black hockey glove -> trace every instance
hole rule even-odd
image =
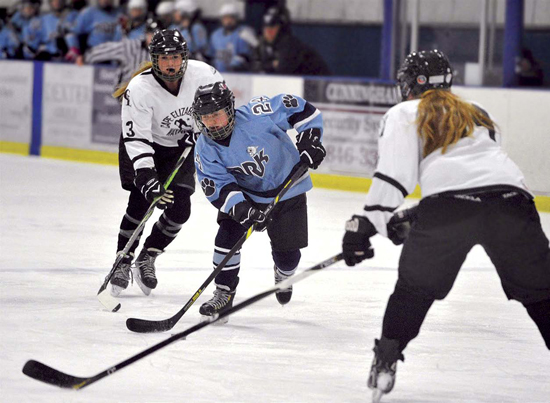
[[[310,128],[300,133],[296,138],[297,140],[296,145],[300,155],[300,159],[310,167],[310,168],[315,169],[320,165],[326,155],[326,151],[320,141],[321,135],[320,129],[316,128]]]
[[[182,148],[195,146],[199,136],[200,136],[200,132],[195,133],[191,131],[187,131],[182,138],[182,139],[178,140],[178,146]]]
[[[417,218],[417,206],[396,212],[391,218],[387,225],[387,231],[388,237],[395,245],[399,245],[403,244],[408,237],[411,229],[412,225]]]
[[[155,206],[161,209],[165,209],[171,207],[174,203],[172,190],[165,190],[162,184],[159,180],[156,170],[153,168],[141,168],[136,171],[136,175],[134,181],[135,185],[144,196],[148,202],[152,203],[155,200],[160,197],[160,199]]]
[[[345,227],[346,231],[343,240],[342,249],[345,262],[348,266],[353,266],[366,259],[372,258],[374,254],[369,238],[377,233],[376,229],[370,221],[364,216],[353,215],[351,219],[347,221]]]
[[[256,222],[257,225],[255,229],[257,231],[261,231],[265,230],[267,224],[266,215],[259,209],[253,206],[250,202],[245,200],[233,206],[229,212],[229,215],[236,221],[247,229]]]

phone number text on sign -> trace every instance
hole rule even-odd
[[[377,157],[377,147],[379,124],[384,112],[359,110],[330,110],[320,107],[323,114],[324,130],[323,143],[327,151],[326,159],[321,166],[322,172],[346,175],[347,174],[371,177],[375,172]]]

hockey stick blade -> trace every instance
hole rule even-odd
[[[144,216],[134,231],[123,249],[117,253],[117,257],[113,266],[103,282],[97,293],[97,297],[100,303],[108,310],[112,312],[116,312],[121,308],[121,304],[111,295],[108,289],[108,285],[114,273],[119,265],[127,254],[144,227],[146,223],[153,213],[157,204],[160,199],[160,197],[152,202]],[[163,185],[167,190],[171,183],[191,151],[191,147],[187,147],[179,158],[172,172]]]
[[[112,312],[116,312],[121,308],[121,304],[111,295],[109,290],[107,288],[100,291],[97,295],[97,297],[101,304],[108,310]]]
[[[279,290],[287,288],[291,285],[308,277],[316,272],[325,268],[343,259],[342,252],[304,271],[289,278],[269,289],[245,300],[236,305],[209,321],[201,322],[156,344],[137,354],[91,377],[85,378],[77,377],[69,375],[34,360],[29,360],[23,368],[23,373],[28,376],[36,380],[52,385],[70,389],[79,390],[96,382],[103,378],[111,375],[125,367],[177,341],[185,338],[189,335],[205,327],[215,323],[221,319],[239,311],[252,304],[271,295]]]
[[[244,243],[251,235],[257,224],[253,224],[248,230],[237,242],[224,258],[211,273],[189,300],[175,315],[167,319],[157,321],[132,318],[127,318],[126,325],[130,331],[140,333],[151,333],[164,332],[172,329],[175,325],[200,296],[210,283],[222,270],[235,253],[238,252]],[[299,164],[290,178],[269,205],[265,209],[264,213],[267,217],[273,209],[279,202],[282,198],[308,170],[307,165]]]
[[[36,380],[46,383],[58,386],[62,388],[68,388],[72,389],[86,381],[86,378],[82,378],[69,375],[52,368],[37,361],[33,360],[29,360],[23,367],[23,373],[28,376]]]

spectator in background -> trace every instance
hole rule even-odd
[[[331,74],[326,64],[319,54],[312,48],[303,43],[291,33],[290,22],[290,16],[287,9],[272,7],[264,15],[262,36],[254,65],[254,70],[260,72],[287,75],[317,75],[326,76]]]
[[[54,60],[61,60],[68,51],[67,40],[67,35],[77,17],[78,13],[76,10],[67,8],[65,0],[49,0],[50,12],[34,18],[24,32],[24,37],[25,47],[24,51],[25,57],[43,61]]]
[[[127,17],[122,19],[122,28],[123,32],[128,39],[143,39],[145,35],[147,14],[147,4],[146,0],[129,0],[126,6],[127,10]]]
[[[119,25],[120,10],[114,7],[114,0],[97,0],[97,6],[91,6],[84,9],[79,13],[72,31],[73,36],[69,36],[69,51],[65,57],[66,60],[75,62],[78,64],[83,64],[83,59],[82,55],[87,49],[109,41],[117,41],[122,39],[122,31]]]
[[[252,57],[254,48],[258,46],[258,41],[254,32],[250,27],[240,24],[240,14],[235,4],[229,3],[223,5],[220,10],[220,17],[221,27],[213,32],[210,39],[210,45],[208,55],[211,59],[211,63],[219,72],[244,71],[250,70]]]
[[[170,27],[173,23],[174,3],[171,1],[162,1],[156,6],[155,12],[159,26],[159,29],[166,29]]]
[[[518,63],[516,67],[516,73],[518,77],[518,86],[543,86],[544,78],[544,74],[539,62],[535,59],[531,50],[523,47],[522,52],[522,56]]]
[[[12,29],[17,36],[19,43],[24,44],[24,33],[33,18],[39,15],[41,4],[41,0],[21,0],[18,8],[19,10],[13,14],[10,21]]]
[[[10,24],[6,24],[4,20],[0,20],[0,60],[5,59],[12,59],[16,57],[16,53],[20,45],[18,38]]]
[[[180,0],[175,3],[174,19],[174,23],[171,28],[179,30],[185,39],[188,45],[190,53],[190,58],[193,59],[204,61],[208,45],[208,33],[204,25],[201,20],[201,11],[197,5],[196,0]]]

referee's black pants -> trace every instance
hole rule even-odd
[[[418,217],[403,248],[398,269],[399,276],[394,292],[389,299],[384,318],[382,335],[387,338],[399,340],[401,352],[410,341],[417,336],[423,321],[434,300],[444,299],[449,292],[468,253],[474,245],[481,244],[495,266],[508,299],[514,299],[522,303],[539,329],[548,348],[550,349],[550,253],[549,242],[542,229],[533,201],[520,194],[505,198],[505,193],[493,193],[474,196],[471,200],[454,197],[431,197],[421,201],[418,210]]]

